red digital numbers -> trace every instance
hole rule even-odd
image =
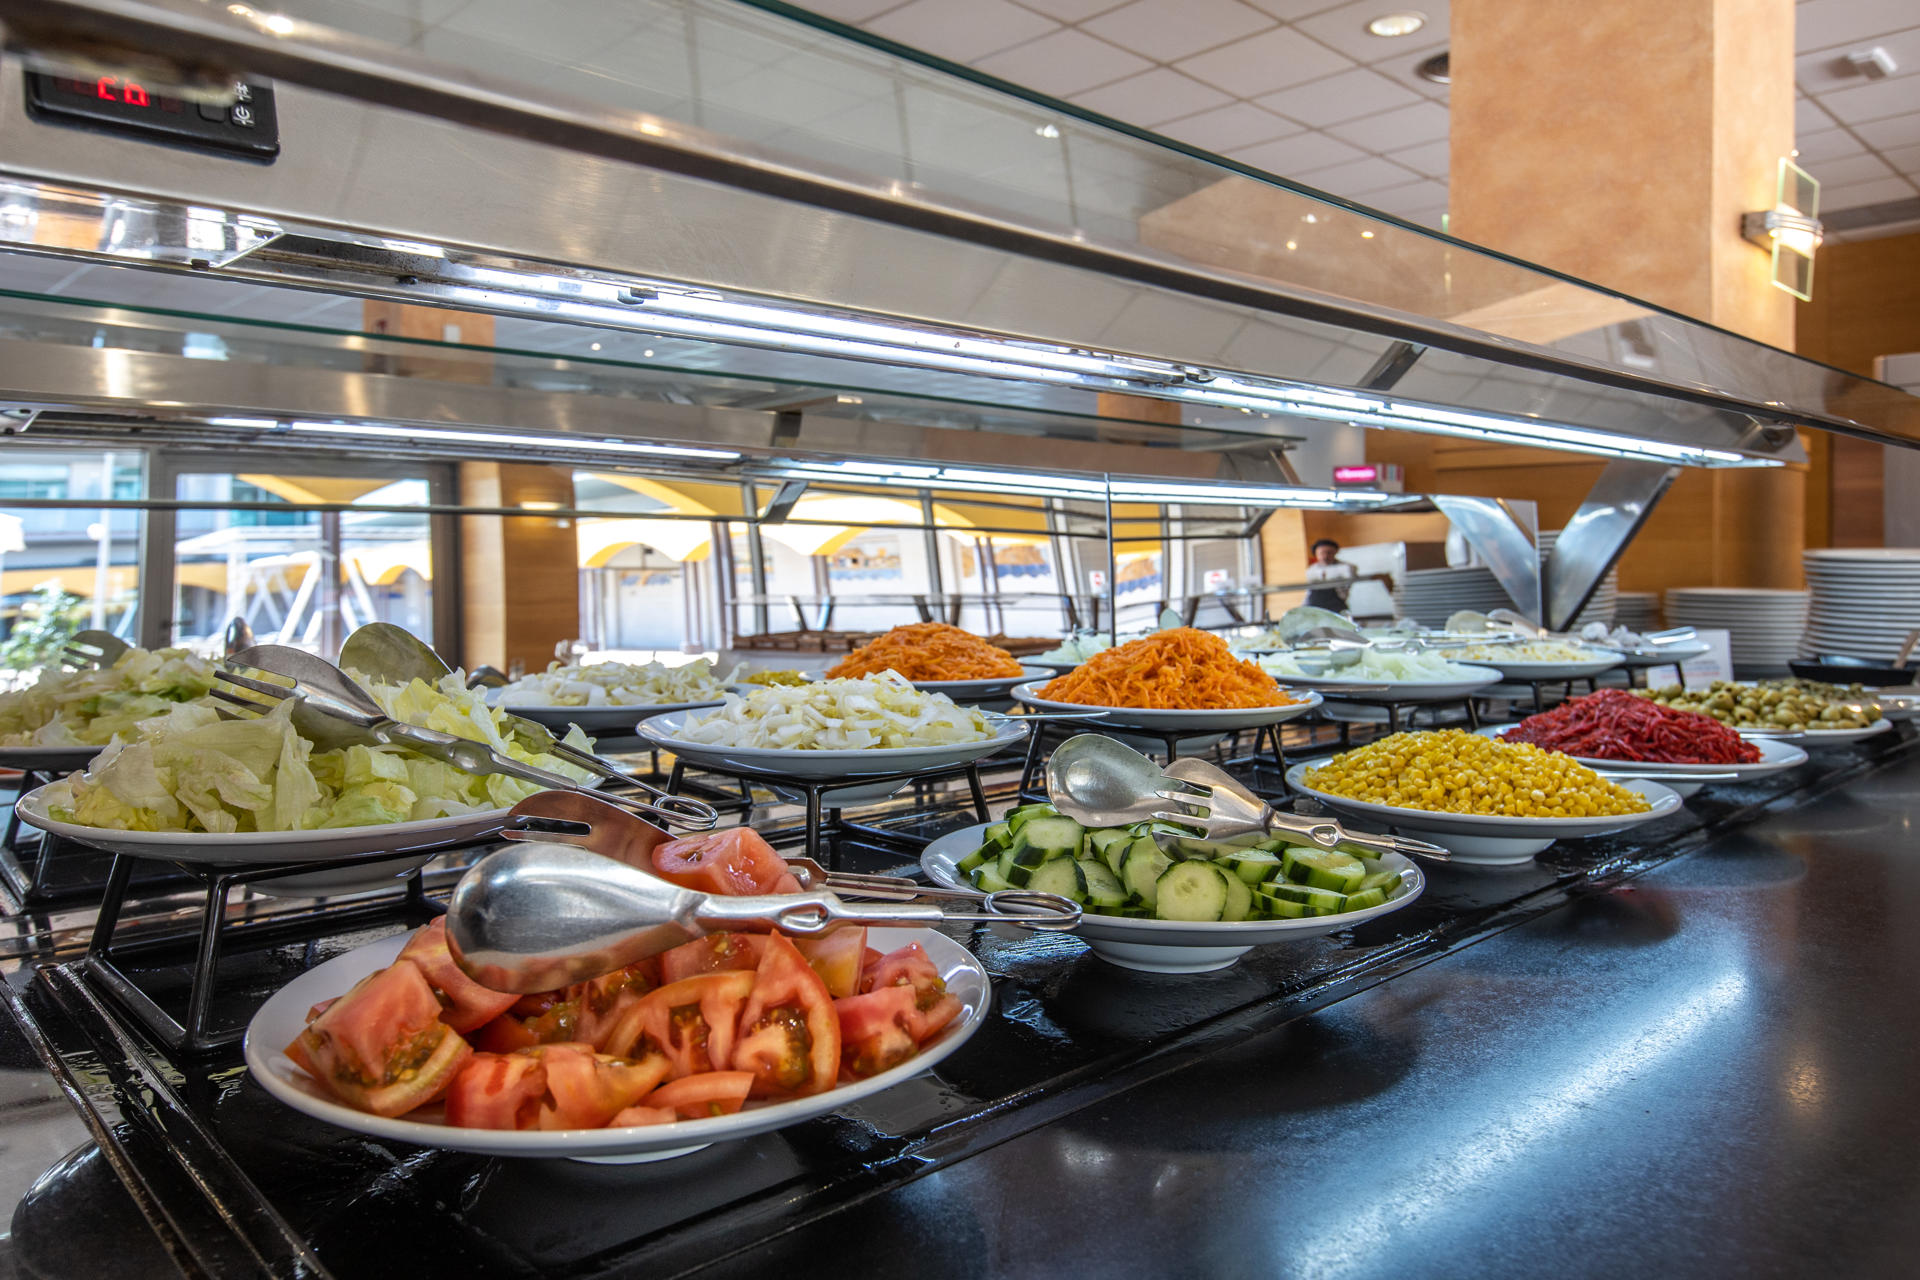
[[[142,107],[151,106],[149,96],[143,87],[137,83],[114,76],[109,75],[99,77],[94,86],[96,96],[102,100]]]

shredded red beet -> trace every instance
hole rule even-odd
[[[1503,740],[1529,743],[1578,757],[1672,764],[1719,764],[1756,763],[1762,756],[1757,747],[1717,720],[1705,714],[1662,706],[1624,690],[1608,689],[1566,702],[1550,711],[1530,716],[1500,735]]]

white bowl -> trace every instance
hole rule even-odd
[[[399,935],[360,947],[309,970],[273,994],[248,1024],[243,1051],[252,1078],[281,1102],[302,1113],[352,1131],[422,1146],[509,1157],[570,1158],[611,1164],[670,1158],[719,1142],[753,1136],[834,1111],[929,1069],[970,1039],[987,1017],[991,992],[988,976],[980,962],[958,944],[931,930],[877,928],[869,931],[869,943],[885,952],[919,941],[940,971],[950,992],[962,1000],[966,1009],[938,1040],[908,1061],[879,1075],[810,1097],[750,1107],[735,1114],[649,1126],[594,1130],[504,1131],[452,1127],[438,1121],[436,1107],[405,1117],[386,1119],[353,1109],[327,1096],[283,1051],[305,1026],[307,1010],[317,1001],[343,994],[361,978],[392,963],[408,936]]]
[[[1757,742],[1770,741],[1796,744],[1809,749],[1848,745],[1886,731],[1892,727],[1892,722],[1884,716],[1866,727],[1826,730],[1774,731],[1743,727],[1735,727],[1741,736]]]
[[[680,711],[642,721],[638,732],[647,745],[670,751],[689,763],[721,769],[738,768],[757,774],[775,775],[810,781],[869,778],[883,775],[927,772],[972,762],[1025,740],[1029,727],[1016,718],[988,716],[994,736],[978,741],[922,747],[851,750],[808,750],[732,747],[688,741],[677,736],[692,711]]]
[[[1283,706],[1231,709],[1162,709],[1120,708],[1051,701],[1039,696],[1040,681],[1018,686],[1012,690],[1013,698],[1040,711],[1098,711],[1106,713],[1099,719],[1087,722],[1089,731],[1116,728],[1161,732],[1224,733],[1281,723],[1305,714],[1320,705],[1323,700],[1320,694],[1310,691],[1300,700]]]
[[[1651,806],[1646,813],[1585,818],[1539,818],[1456,814],[1362,802],[1307,786],[1304,776],[1317,762],[1301,762],[1292,766],[1285,777],[1289,787],[1339,811],[1389,824],[1399,831],[1442,845],[1453,855],[1449,865],[1509,866],[1525,863],[1557,840],[1582,838],[1624,830],[1668,815],[1681,807],[1681,798],[1672,789],[1655,782],[1622,780],[1617,784],[1642,796]]]
[[[1582,660],[1550,661],[1533,661],[1511,660],[1495,657],[1472,659],[1475,664],[1496,668],[1504,679],[1524,681],[1568,679],[1576,679],[1594,675],[1620,665],[1622,656],[1611,650],[1591,648],[1592,657]]]
[[[501,705],[501,710],[524,718],[563,735],[570,725],[576,725],[587,734],[631,734],[635,724],[652,716],[691,709],[721,706],[724,699],[716,698],[701,701],[638,705],[559,706],[519,705]]]
[[[1084,914],[1074,930],[1098,956],[1122,967],[1166,974],[1206,972],[1228,967],[1255,946],[1303,940],[1336,932],[1407,906],[1424,891],[1425,879],[1418,867],[1400,855],[1386,854],[1381,860],[1401,874],[1401,886],[1387,903],[1370,909],[1334,916],[1243,922],[1183,922]],[[957,870],[958,861],[976,850],[985,839],[986,824],[977,824],[947,834],[930,843],[921,855],[921,867],[935,884],[951,888],[972,889],[967,876]]]
[[[1458,664],[1469,667],[1475,673],[1472,677],[1448,681],[1373,681],[1360,677],[1329,674],[1318,676],[1290,676],[1275,673],[1274,678],[1283,685],[1319,691],[1330,700],[1363,699],[1368,702],[1428,702],[1458,699],[1498,682],[1502,677],[1500,671],[1488,665]],[[1379,691],[1344,695],[1339,692],[1340,688],[1354,685],[1383,686]]]
[[[1743,782],[1799,766],[1809,759],[1807,752],[1792,744],[1773,737],[1752,740],[1762,754],[1758,762],[1739,764],[1673,764],[1654,762],[1641,762],[1574,756],[1578,762],[1596,769],[1634,767],[1665,773],[1735,774],[1731,782]],[[1703,787],[1717,784],[1709,782],[1682,782],[1666,781],[1664,785],[1683,798],[1693,795]],[[1482,727],[1481,736],[1496,738],[1512,725]]]
[[[966,703],[1005,699],[1016,684],[1051,679],[1054,673],[1051,667],[1043,665],[1023,665],[1019,676],[963,680],[932,680],[911,682],[917,690],[928,693],[944,694],[957,702]]]

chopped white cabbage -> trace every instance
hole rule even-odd
[[[367,826],[458,815],[508,807],[542,789],[539,784],[497,775],[476,776],[402,748],[359,745],[317,753],[291,722],[291,698],[259,718],[225,719],[207,703],[176,704],[116,737],[86,773],[72,775],[48,788],[49,812],[60,820],[113,830],[235,832],[288,831]],[[402,685],[360,679],[390,717],[489,745],[514,758],[582,781],[591,775],[566,761],[526,747],[503,728],[504,713],[488,707],[457,671],[433,684],[418,680]],[[574,728],[567,742],[590,750],[593,742]]]
[[[117,735],[131,730],[140,721],[164,714],[177,705],[205,698],[215,681],[213,666],[185,649],[144,650],[135,648],[124,653],[110,666],[70,671],[48,667],[31,687],[0,694],[0,747],[61,747],[104,746]]]
[[[725,682],[715,675],[711,661],[703,658],[675,668],[657,662],[635,665],[610,662],[579,666],[551,665],[546,672],[529,676],[503,688],[496,697],[500,706],[644,706],[716,700],[722,696]]]
[[[1475,678],[1480,672],[1454,662],[1441,652],[1424,651],[1366,650],[1354,664],[1320,671],[1317,661],[1311,672],[1289,653],[1265,654],[1257,659],[1262,668],[1283,681],[1289,677],[1320,675],[1355,681],[1376,681],[1402,683],[1449,683]]]
[[[1451,650],[1451,656],[1468,662],[1577,662],[1597,659],[1608,655],[1588,647],[1559,640],[1544,640],[1498,645],[1480,645]]]
[[[830,679],[804,685],[758,688],[745,696],[728,693],[722,706],[710,712],[689,716],[678,735],[691,742],[732,747],[801,750],[857,750],[920,747],[979,741],[994,736],[986,717],[975,709],[961,707],[945,694],[919,692],[900,674],[889,670],[871,677]]]

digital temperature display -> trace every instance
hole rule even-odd
[[[130,135],[167,143],[269,161],[280,153],[272,89],[263,82],[246,81],[235,83],[231,104],[196,102],[154,90],[128,75],[101,75],[91,79],[30,73],[25,77],[28,114],[35,120]]]

